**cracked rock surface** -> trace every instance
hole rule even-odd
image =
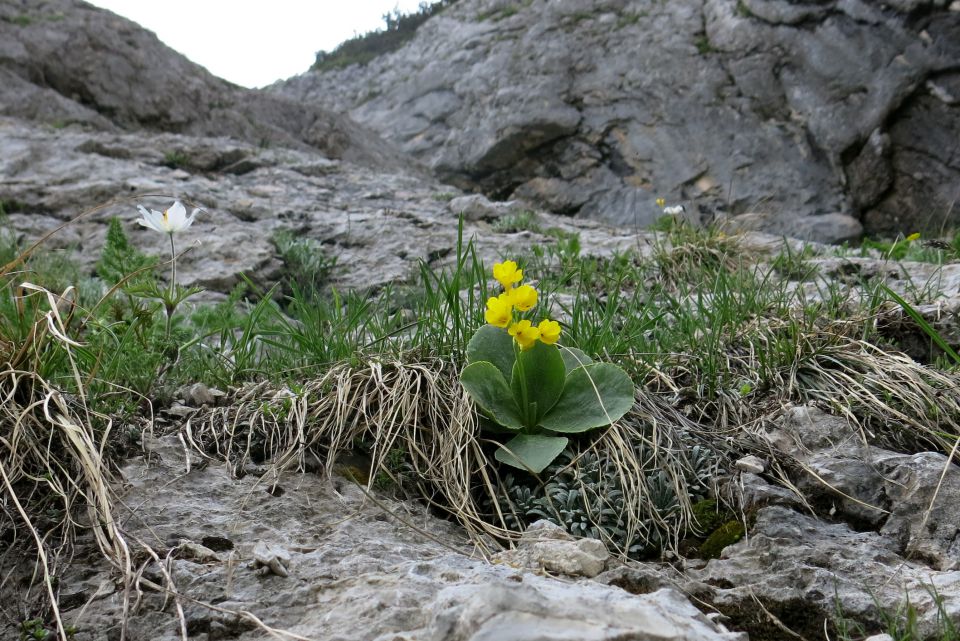
[[[281,477],[277,483],[252,476],[233,480],[224,465],[195,466],[187,473],[183,449],[175,436],[151,442],[152,463],[132,458],[122,470],[127,481],[122,519],[124,531],[159,550],[173,549],[169,568],[186,598],[181,598],[190,640],[230,639],[252,641],[270,637],[250,619],[232,613],[249,610],[267,624],[319,641],[375,640],[474,641],[611,641],[627,639],[653,639],[665,641],[746,641],[743,634],[729,632],[706,617],[675,589],[662,589],[647,595],[632,595],[622,589],[589,581],[551,578],[540,572],[485,562],[457,526],[428,514],[423,506],[384,499],[388,512],[373,504],[353,482],[335,478],[331,483],[311,474]],[[105,574],[92,573],[88,568],[75,568],[61,582],[75,604],[89,603],[79,621],[78,641],[116,638],[124,595]],[[146,590],[130,618],[126,637],[132,641],[174,641],[180,638],[175,609],[162,610],[163,594]],[[151,573],[146,580],[161,582],[160,573]],[[189,599],[215,604],[215,610]],[[72,621],[80,607],[65,614]],[[221,550],[214,555],[205,545]]]
[[[913,232],[951,215],[954,225],[960,212],[950,206],[960,194],[960,157],[956,143],[960,129],[960,7],[945,0],[876,3],[854,0],[801,3],[782,0],[679,0],[657,4],[638,0],[536,0],[519,4],[495,0],[463,0],[426,22],[409,44],[364,66],[304,74],[273,86],[271,93],[349,113],[434,169],[442,177],[501,198],[523,196],[552,211],[574,212],[626,226],[649,224],[658,214],[654,198],[695,202],[702,217],[759,214],[762,230],[833,243],[866,232]],[[807,219],[826,215],[840,218],[813,225]]]

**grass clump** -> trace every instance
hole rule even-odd
[[[398,49],[411,39],[422,24],[448,7],[454,4],[457,0],[437,0],[433,2],[422,2],[416,12],[405,14],[396,9],[384,15],[385,28],[360,35],[345,41],[330,52],[318,52],[311,70],[320,71],[343,68],[355,64],[363,65],[380,56]]]
[[[914,234],[906,237],[900,236],[892,240],[878,240],[867,238],[863,239],[860,246],[860,257],[870,256],[870,249],[877,252],[886,260],[899,261],[926,262],[940,264],[960,258],[960,232],[945,241],[941,240],[919,241],[920,235]]]
[[[617,20],[616,28],[618,30],[638,24],[640,20],[648,15],[646,11],[637,11],[633,12],[628,12],[620,15]]]
[[[922,625],[919,611],[907,591],[901,604],[895,609],[883,608],[874,596],[877,614],[871,628],[878,629],[888,635],[895,641],[960,641],[960,629],[954,619],[947,610],[944,599],[933,584],[924,584],[924,588],[930,596],[936,611],[936,615],[931,625]],[[864,624],[847,616],[839,597],[835,597],[833,625],[838,641],[852,641],[865,638],[869,635]]]
[[[496,22],[506,19],[517,14],[519,10],[516,6],[510,5],[500,8],[496,8],[489,11],[478,14],[476,18],[477,22],[483,22],[489,20]],[[527,0],[526,5],[530,4]]]
[[[695,39],[694,44],[697,50],[700,55],[707,55],[716,51],[709,38],[706,34],[702,34]]]
[[[783,250],[775,256],[772,262],[772,267],[782,277],[789,280],[802,282],[811,280],[819,274],[819,268],[815,265],[810,263],[809,259],[814,256],[815,252],[811,246],[805,244],[799,251],[791,248],[789,242],[785,242]]]
[[[302,292],[311,292],[322,288],[327,282],[336,265],[336,258],[329,255],[324,249],[320,243],[312,239],[300,237],[287,229],[274,234],[272,240],[284,264],[286,281],[297,287]]]
[[[161,164],[166,167],[173,169],[178,169],[187,167],[189,163],[189,158],[186,153],[180,150],[170,150],[165,152]]]
[[[503,216],[494,221],[492,225],[493,230],[499,233],[513,233],[525,231],[540,233],[542,229],[536,212],[529,210],[522,210],[516,212],[510,213]]]

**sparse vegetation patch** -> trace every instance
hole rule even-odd
[[[318,52],[314,63],[311,69],[319,71],[346,67],[355,64],[365,64],[379,56],[397,50],[413,37],[420,25],[433,16],[438,14],[458,0],[439,0],[432,2],[422,2],[418,11],[407,15],[397,10],[389,12],[383,16],[385,27],[350,39],[340,44],[331,52]]]

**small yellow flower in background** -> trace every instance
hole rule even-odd
[[[522,270],[518,269],[517,263],[511,260],[507,260],[502,263],[496,263],[493,267],[493,277],[507,290],[512,289],[515,284],[520,282],[523,277]]]
[[[917,240],[921,237],[921,233],[917,232],[906,237],[906,242],[913,242]]]
[[[153,229],[159,232],[171,234],[186,230],[194,221],[195,216],[200,210],[195,208],[190,216],[186,217],[186,209],[179,201],[175,201],[170,207],[162,212],[154,210],[149,210],[138,204],[138,208],[143,218],[137,221],[141,225]]]
[[[555,321],[547,319],[543,319],[538,326],[541,341],[546,344],[551,345],[556,343],[561,333],[561,329],[559,323]]]
[[[487,302],[487,308],[485,312],[485,321],[491,325],[502,328],[506,328],[512,319],[512,306],[509,300],[509,296],[504,293],[497,297],[490,297]]]
[[[661,209],[665,207],[666,202],[664,198],[661,197],[656,199],[656,205],[661,208]]]
[[[529,285],[521,285],[509,291],[511,303],[521,311],[527,311],[531,309],[537,304],[538,296],[537,290],[533,287]]]
[[[540,330],[532,325],[529,320],[522,320],[509,326],[508,332],[516,341],[522,350],[527,350],[531,348],[540,337]]]

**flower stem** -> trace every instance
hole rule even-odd
[[[529,393],[527,385],[527,381],[524,370],[523,361],[521,357],[522,351],[515,341],[514,343],[515,356],[520,380],[521,399],[523,418],[529,429],[536,428],[532,423],[535,418],[532,414],[529,402]]]
[[[176,255],[175,248],[174,237],[173,233],[169,233],[170,244],[171,248],[171,271],[170,290],[172,295],[174,291],[176,280]]]
[[[172,323],[172,318],[175,308],[176,282],[176,255],[174,237],[172,231],[169,235],[171,251],[171,274],[168,297],[165,307],[167,314],[165,330],[165,338],[169,339]]]

